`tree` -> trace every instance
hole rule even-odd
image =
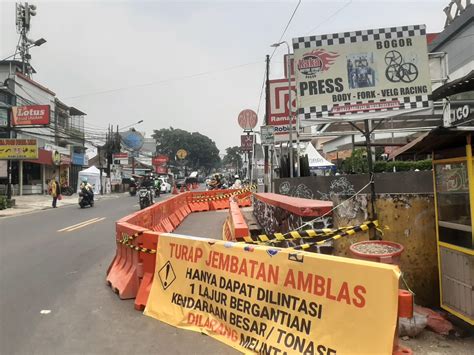
[[[220,162],[219,151],[214,142],[208,137],[197,132],[191,133],[187,131],[171,127],[167,130],[166,128],[154,131],[153,137],[156,141],[157,145],[157,153],[168,155],[171,161],[177,161],[176,152],[180,149],[186,150],[188,154],[186,158],[186,167],[195,170],[203,169],[208,174],[212,168],[218,166]]]
[[[224,164],[222,165],[230,165],[237,170],[239,170],[242,166],[242,160],[241,151],[239,146],[233,146],[235,147],[230,147],[226,148],[226,154],[223,159],[222,163]]]

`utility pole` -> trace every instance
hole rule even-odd
[[[266,54],[266,91],[265,89],[266,94],[265,103],[266,101],[265,110],[265,125],[267,126],[269,123],[270,92],[269,83],[270,56]],[[265,178],[264,185],[264,192],[268,192],[269,178],[269,170],[270,172],[269,165],[269,147],[266,143],[264,146],[264,180]]]

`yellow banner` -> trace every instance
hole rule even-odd
[[[10,160],[29,159],[33,160],[38,159],[38,147],[36,139],[0,139],[0,160]]]
[[[395,266],[291,250],[243,244],[169,234],[163,234],[159,239],[155,275],[145,314],[174,326],[207,334],[245,353],[282,354],[391,354],[397,319],[399,270]]]

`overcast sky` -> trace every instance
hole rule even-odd
[[[30,1],[37,5],[37,16],[33,18],[30,37],[34,39],[44,37],[48,42],[42,46],[31,50],[32,64],[38,73],[32,78],[57,93],[60,100],[87,113],[86,124],[90,127],[107,127],[109,123],[123,127],[139,120],[145,120],[138,128],[150,136],[154,129],[172,127],[201,132],[214,140],[222,153],[227,146],[240,145],[240,128],[237,123],[238,112],[247,108],[257,111],[265,67],[265,55],[272,52],[270,45],[279,39],[298,1],[137,1]],[[354,30],[415,24],[426,24],[428,32],[438,32],[443,29],[445,17],[443,11],[449,0],[389,1],[380,0],[372,1],[308,1],[303,0],[284,38],[289,41],[294,37]],[[18,37],[15,26],[15,3],[2,0],[0,6],[0,57],[4,58],[14,52]],[[283,57],[287,47],[280,47],[272,59],[271,78],[281,78],[283,74]],[[263,97],[259,113],[259,125],[263,120],[264,108]]]

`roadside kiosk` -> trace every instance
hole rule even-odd
[[[474,211],[474,180],[473,159],[474,127],[456,127],[454,128],[437,128],[421,136],[409,144],[404,153],[431,153],[433,158],[433,174],[436,220],[436,226],[441,307],[464,321],[474,325],[474,225],[473,221]]]

